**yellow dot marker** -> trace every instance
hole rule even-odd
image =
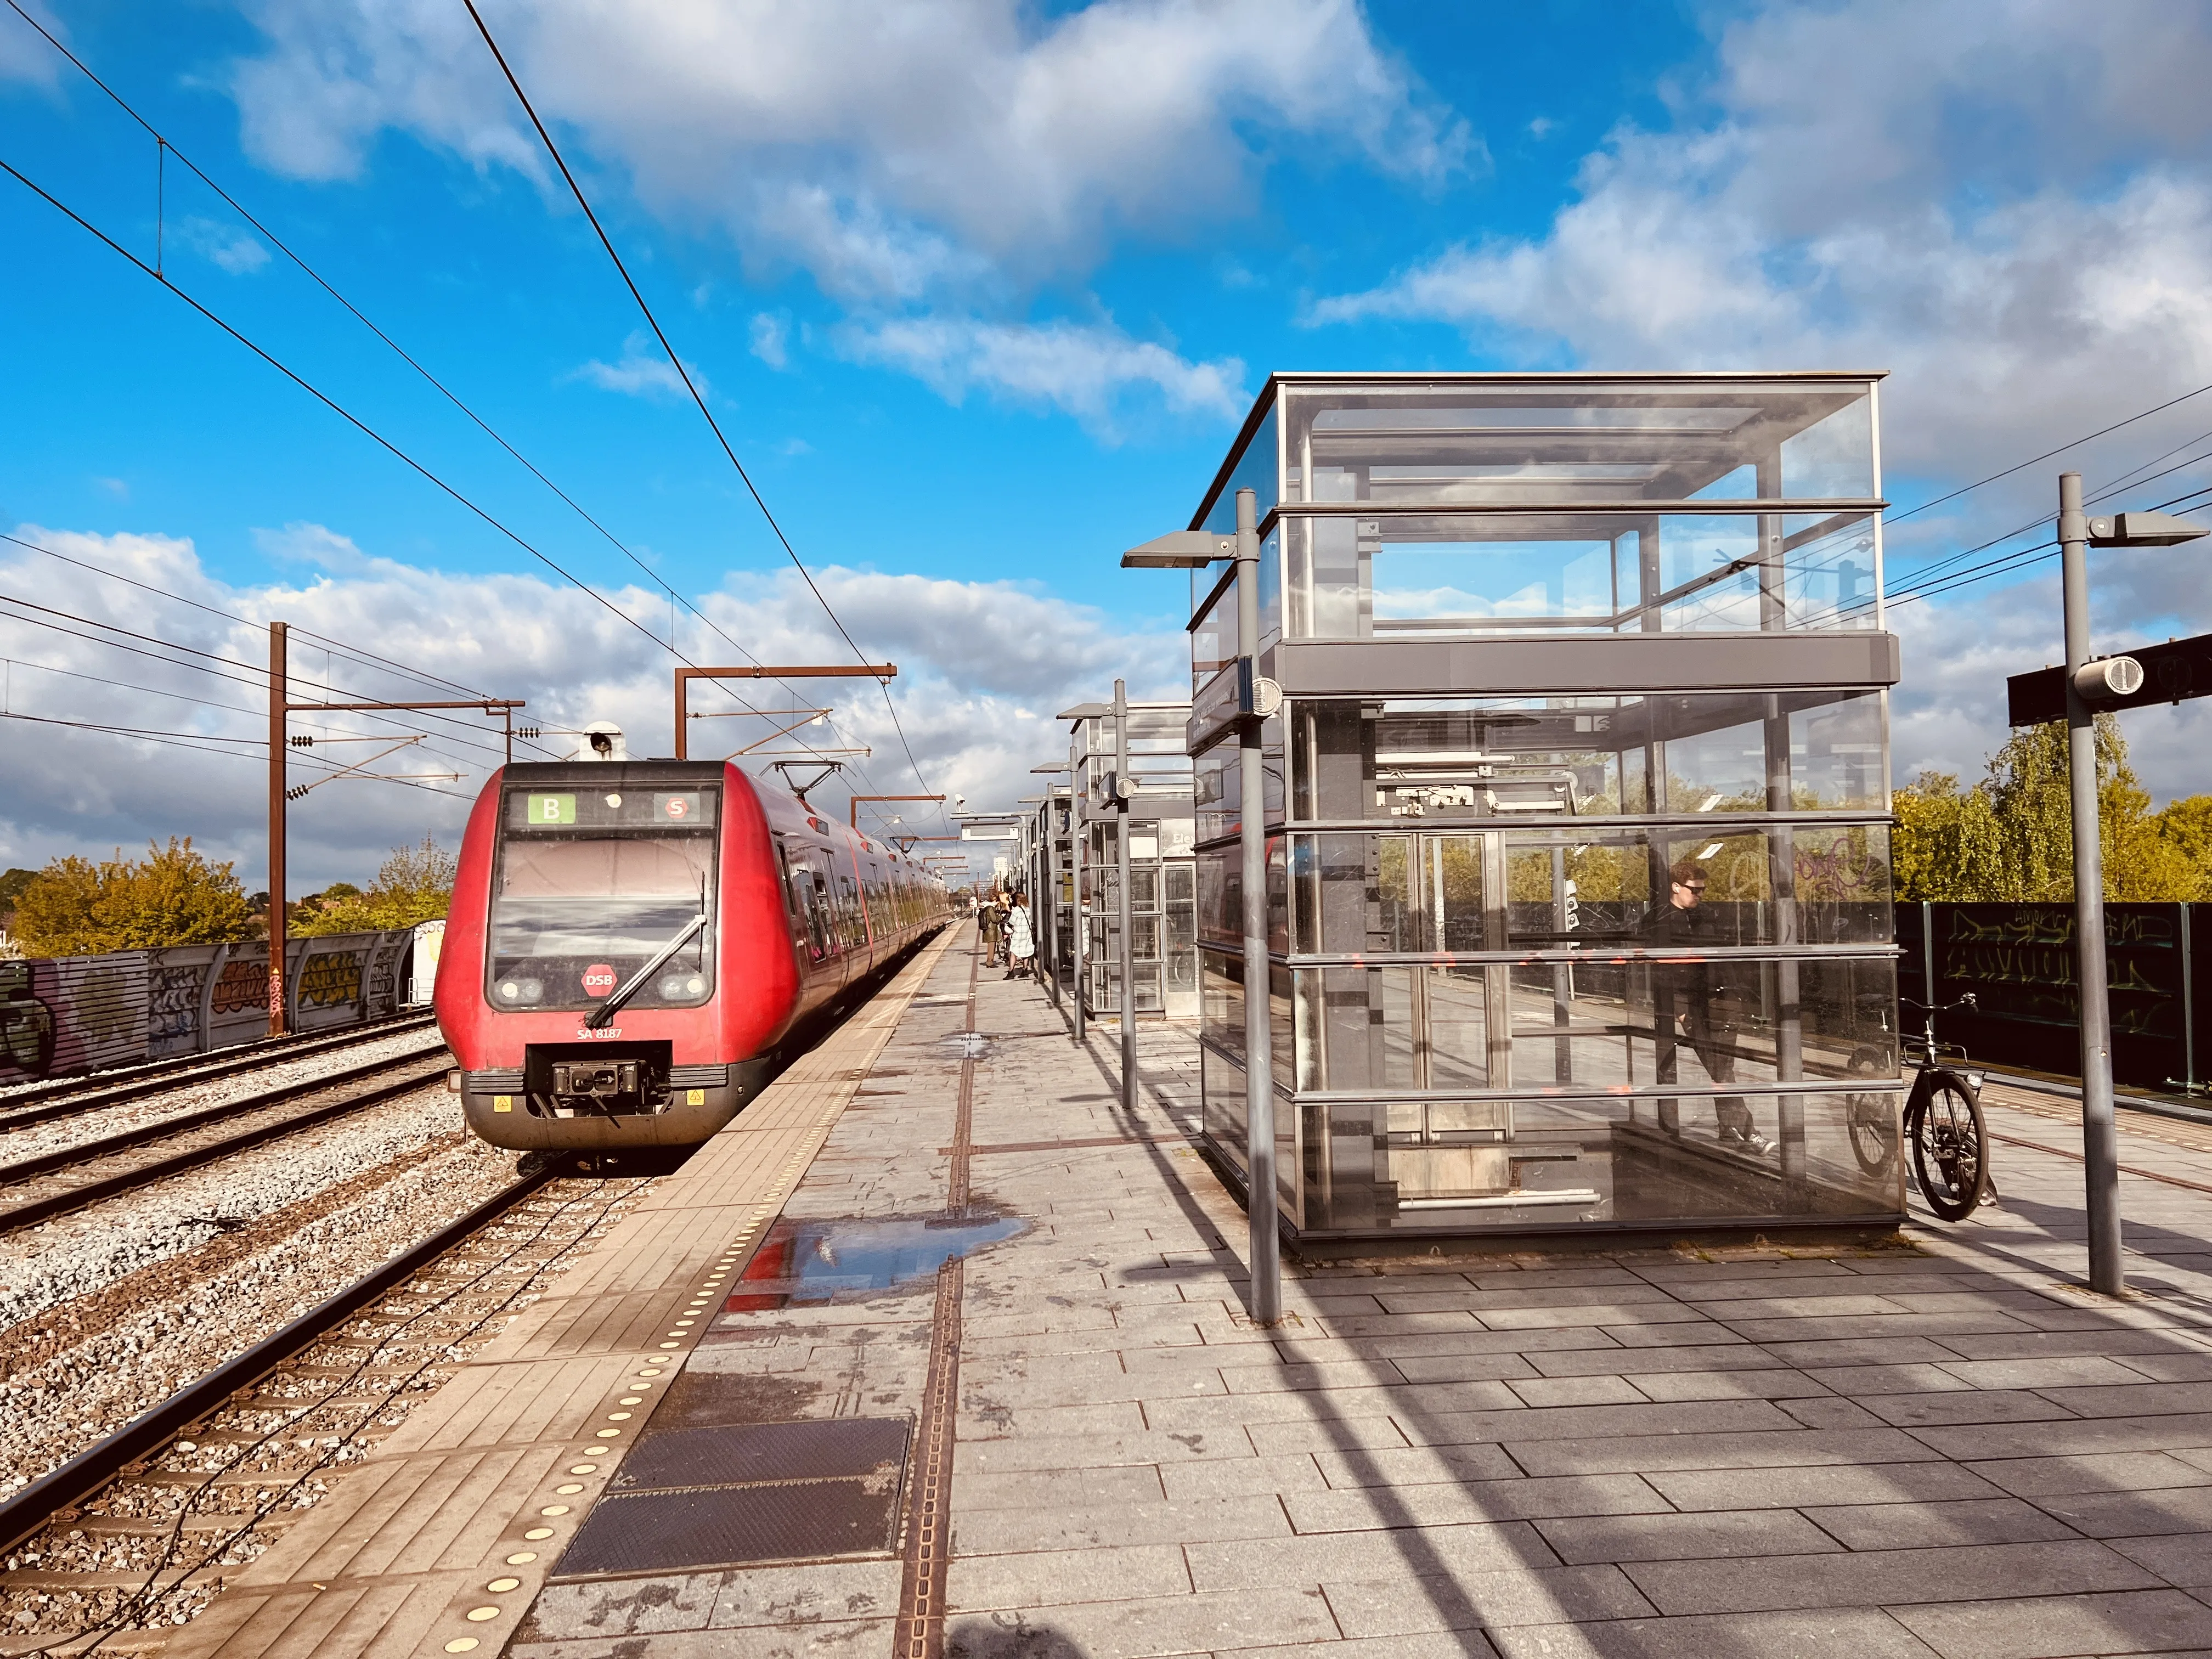
[[[598,1474],[599,1470],[597,1464],[584,1463],[570,1467],[568,1472],[572,1474],[591,1475]]]
[[[552,1537],[555,1530],[550,1528],[535,1528],[528,1530],[523,1534],[526,1539],[535,1540],[540,1540]]]
[[[630,1420],[634,1414],[627,1410],[608,1413],[607,1420],[611,1422],[619,1422]]]
[[[679,1342],[671,1341],[664,1341],[658,1346],[663,1349],[673,1349],[681,1346]]]
[[[564,1504],[542,1507],[538,1513],[544,1516],[556,1516],[564,1515],[569,1512],[569,1507]]]
[[[449,1641],[444,1644],[444,1651],[454,1654],[471,1652],[479,1646],[478,1639],[472,1637],[460,1637]]]
[[[519,1552],[505,1557],[506,1564],[511,1565],[520,1565],[534,1562],[538,1558],[534,1552]]]
[[[470,1609],[465,1617],[471,1622],[483,1622],[496,1619],[500,1616],[501,1609],[494,1605]]]
[[[520,1582],[518,1578],[508,1577],[495,1579],[489,1583],[486,1587],[489,1591],[495,1593],[503,1593],[514,1590],[520,1587]]]
[[[580,1492],[586,1489],[579,1483],[567,1483],[555,1488],[556,1494],[564,1495],[573,1495]]]
[[[617,1437],[622,1431],[612,1429],[603,1429],[596,1432],[596,1437],[602,1438],[608,1438]]]
[[[641,1396],[624,1396],[617,1402],[626,1407],[642,1403]]]

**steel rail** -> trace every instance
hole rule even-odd
[[[259,1040],[238,1052],[197,1054],[108,1072],[62,1079],[0,1094],[0,1133],[106,1105],[126,1102],[163,1089],[193,1085],[429,1025],[434,1017],[426,1012],[346,1027],[340,1032],[320,1030],[277,1041]]]
[[[331,1297],[58,1468],[0,1503],[0,1554],[11,1549],[49,1523],[59,1511],[79,1505],[197,1420],[222,1406],[233,1395],[254,1383],[300,1350],[377,1300],[555,1179],[558,1171],[547,1168],[526,1176]]]
[[[56,1193],[0,1208],[0,1231],[15,1230],[171,1176],[327,1121],[381,1103],[439,1081],[448,1068],[441,1058],[438,1063],[332,1102]],[[423,1059],[420,1054],[376,1062],[337,1077],[289,1085],[259,1098],[215,1107],[105,1140],[76,1146],[0,1170],[0,1178],[20,1183],[86,1160],[131,1151],[219,1120],[360,1079],[364,1073],[393,1070]]]

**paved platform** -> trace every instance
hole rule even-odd
[[[163,1647],[175,1659],[295,1659],[499,1651],[697,1341],[714,1306],[810,1165],[953,934],[928,944],[866,1007],[794,1066],[551,1288],[251,1565],[228,1576],[217,1602]]]
[[[2212,1136],[2130,1118],[2122,1133],[2133,1295],[2116,1304],[2082,1291],[2080,1138],[2051,1103],[1991,1091],[2002,1206],[1957,1229],[1928,1222],[1895,1249],[1458,1258],[1297,1269],[1276,1329],[1244,1316],[1242,1213],[1191,1146],[1195,1047],[1187,1027],[1142,1029],[1139,1110],[1121,1112],[1112,1028],[1079,1048],[1036,987],[978,974],[966,933],[911,965],[865,1033],[768,1095],[548,1304],[382,1455],[383,1474],[289,1534],[170,1651],[442,1653],[459,1639],[533,1659],[848,1655],[1054,1659],[1179,1654],[1747,1659],[1840,1655],[1990,1659],[2212,1650]],[[560,1472],[641,1381],[651,1383],[614,1440],[632,1449],[548,1518]],[[607,1569],[636,1547],[751,1565]],[[811,1560],[760,1560],[815,1528]],[[621,1515],[684,1514],[696,1524],[617,1527]],[[797,1435],[811,1449],[803,1468],[774,1449]]]

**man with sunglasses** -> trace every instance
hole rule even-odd
[[[1716,966],[1709,960],[1655,963],[1650,970],[1653,994],[1656,1082],[1671,1085],[1678,1081],[1678,1045],[1686,1042],[1715,1085],[1735,1081],[1735,994],[1724,977],[1716,985]],[[1654,950],[1706,951],[1717,941],[1710,912],[1702,908],[1709,878],[1706,866],[1693,858],[1675,860],[1668,872],[1669,902],[1655,915],[1645,935]],[[1772,1151],[1772,1144],[1756,1131],[1751,1110],[1741,1097],[1721,1096],[1715,1102],[1720,1142],[1759,1156]],[[1665,1101],[1660,1106],[1661,1123],[1671,1133],[1679,1133],[1679,1105]]]

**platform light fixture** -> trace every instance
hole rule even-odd
[[[1247,488],[1237,491],[1235,534],[1193,529],[1169,532],[1123,553],[1124,568],[1198,568],[1231,560],[1237,574],[1237,656],[1208,683],[1217,696],[1200,687],[1194,692],[1192,732],[1200,732],[1200,708],[1218,708],[1240,745],[1240,840],[1247,1100],[1247,1200],[1252,1318],[1259,1324],[1272,1325],[1281,1318],[1280,1279],[1271,1033],[1271,971],[1266,937],[1266,844],[1262,726],[1280,700],[1280,689],[1259,676],[1258,540],[1256,494]]]

